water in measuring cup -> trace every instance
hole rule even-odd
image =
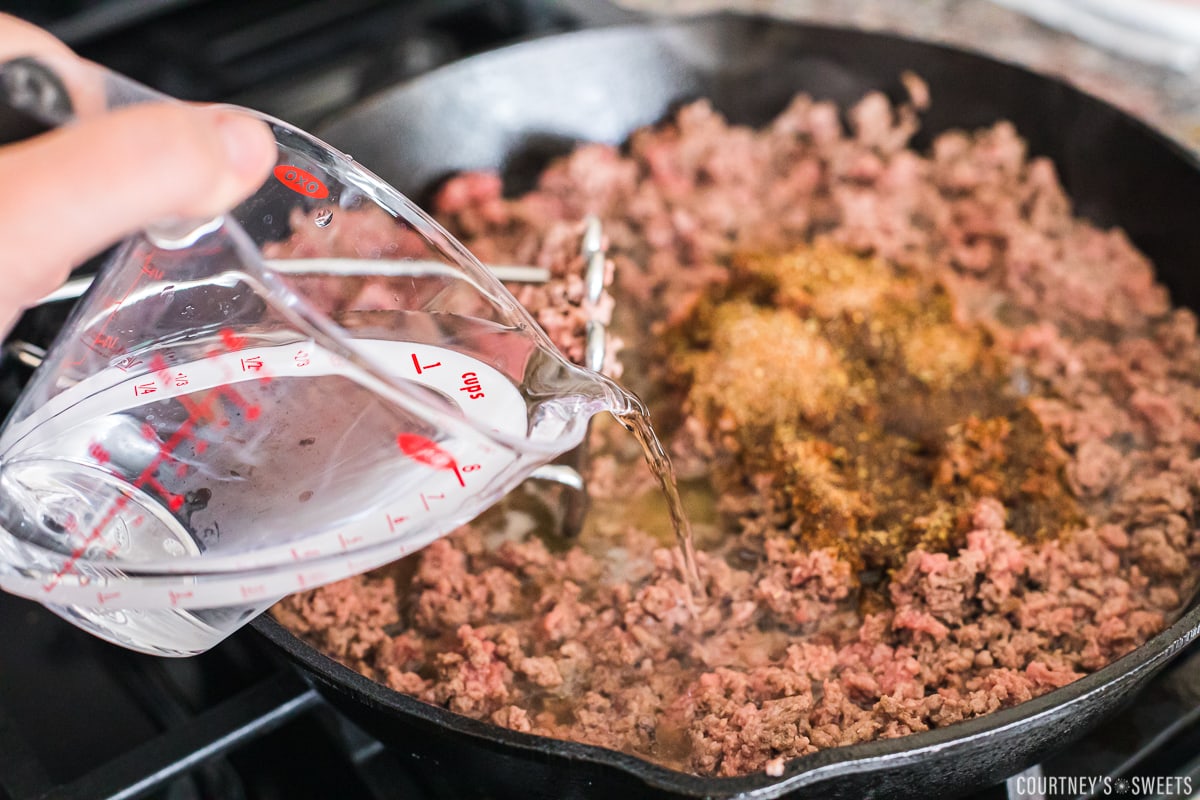
[[[60,557],[42,573],[63,570],[89,576],[98,602],[45,603],[53,610],[103,638],[137,650],[165,655],[187,655],[205,651],[288,593],[313,586],[285,575],[249,598],[243,586],[203,608],[121,607],[120,595],[138,582],[139,562],[219,556],[308,555],[315,542],[335,537],[345,547],[411,538],[412,551],[474,517],[511,487],[519,455],[489,439],[443,437],[363,385],[354,368],[311,342],[286,342],[276,335],[240,333],[234,348],[220,335],[189,341],[186,353],[169,353],[170,368],[128,379],[105,373],[89,379],[103,388],[79,386],[56,398],[6,452],[0,476],[0,559],[22,564],[21,543],[33,544]],[[470,342],[470,355],[443,347],[371,337],[373,331],[396,329],[395,313],[367,314],[355,345],[504,434],[552,437],[573,418],[610,409],[636,434],[667,497],[683,555],[685,579],[694,597],[702,596],[690,536],[668,461],[636,399],[618,389],[600,405],[587,376],[562,370],[519,331],[463,321],[452,337]],[[540,377],[518,386],[489,364],[522,363],[525,374]],[[539,405],[531,421],[526,403]]]
[[[485,439],[438,438],[438,433],[360,384],[353,368],[311,343],[283,343],[270,336],[240,336],[239,348],[198,360],[173,358],[170,370],[112,383],[97,393],[82,387],[76,404],[50,409],[6,454],[0,473],[0,523],[7,532],[0,544],[8,563],[22,563],[21,540],[68,558],[70,569],[97,569],[97,596],[119,592],[139,562],[213,555],[262,554],[264,548],[306,547],[313,537],[334,530],[350,544],[445,532],[474,516],[499,496],[518,455]],[[526,435],[529,422],[522,391],[491,365],[456,351],[420,344],[365,338],[356,343],[386,363],[417,373],[420,384],[509,434]],[[149,653],[200,653],[287,592],[209,609],[110,610],[102,606],[55,608],[104,637]],[[472,334],[472,345],[491,342],[490,362],[521,357],[521,335],[494,329]],[[538,419],[552,434],[576,410],[548,399]],[[190,352],[219,349],[220,340],[189,342]]]

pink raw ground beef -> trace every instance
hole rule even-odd
[[[1118,230],[1102,230],[1074,217],[1051,162],[1029,156],[1012,125],[941,135],[924,156],[907,148],[918,114],[873,93],[850,110],[844,131],[836,107],[802,96],[761,132],[731,125],[701,101],[661,126],[636,132],[625,149],[590,144],[551,165],[530,194],[507,200],[495,175],[465,174],[449,181],[436,200],[441,219],[485,262],[542,264],[556,276],[549,285],[517,290],[568,354],[581,357],[580,268],[573,250],[585,213],[602,217],[615,264],[618,326],[630,341],[645,343],[621,354],[634,389],[648,389],[664,377],[652,342],[727,277],[736,252],[781,252],[819,238],[936,278],[952,288],[962,322],[983,324],[1012,361],[1012,381],[1065,454],[1064,480],[1089,513],[1083,523],[1043,542],[1022,541],[1006,528],[1013,509],[981,496],[971,510],[961,545],[948,552],[914,551],[878,583],[882,604],[864,606],[863,577],[833,550],[813,549],[751,510],[753,496],[720,499],[697,514],[708,545],[699,560],[709,599],[689,612],[676,552],[663,546],[665,515],[648,500],[646,519],[593,530],[572,546],[482,519],[397,565],[288,599],[274,611],[283,622],[334,657],[399,691],[508,728],[620,749],[678,768],[716,776],[779,770],[783,760],[825,748],[944,726],[1028,700],[1099,668],[1157,633],[1191,593],[1200,547],[1192,513],[1200,487],[1200,352],[1192,313],[1171,308],[1147,261]],[[651,479],[627,460],[631,443],[615,425],[596,425],[591,481],[595,513],[654,497]],[[676,460],[685,478],[702,480],[709,455],[685,414],[671,425]],[[371,224],[373,247],[405,247]]]

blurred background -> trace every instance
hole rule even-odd
[[[730,9],[884,31],[970,48],[1060,77],[1145,119],[1194,149],[1200,148],[1200,23],[1200,0],[893,0],[620,0],[623,8],[651,13],[688,14]]]
[[[972,48],[1062,77],[1150,121],[1193,148],[1200,144],[1200,0],[557,0],[20,0],[0,3],[0,8],[45,26],[85,55],[167,92],[189,99],[230,101],[252,106],[306,127],[377,90],[454,59],[508,42],[580,27],[616,23],[642,16],[693,14],[731,10],[888,31]]]

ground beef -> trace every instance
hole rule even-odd
[[[280,620],[324,651],[400,692],[516,730],[598,744],[702,774],[780,773],[786,760],[825,748],[941,727],[1023,702],[1098,669],[1160,631],[1192,591],[1200,549],[1193,511],[1200,485],[1200,354],[1192,312],[1171,307],[1149,264],[1119,230],[1102,230],[1074,216],[1051,162],[1030,157],[1012,125],[943,134],[924,155],[907,148],[928,93],[910,78],[916,103],[899,107],[872,93],[841,118],[836,107],[801,96],[761,132],[730,125],[705,102],[693,103],[664,124],[636,132],[624,149],[589,144],[550,165],[532,193],[509,199],[495,175],[472,173],[449,180],[436,200],[441,219],[485,262],[553,264],[553,283],[521,291],[543,324],[572,317],[580,266],[570,254],[585,213],[602,217],[614,261],[618,301],[612,325],[637,345],[621,353],[628,383],[651,398],[674,455],[700,544],[699,565],[708,597],[691,609],[652,477],[635,466],[633,442],[614,424],[594,424],[589,528],[575,544],[492,513],[398,564],[285,600],[274,611]],[[951,491],[942,524],[953,536],[917,539],[882,559],[858,561],[833,538],[805,536],[806,508],[851,518],[860,533],[872,530],[873,487],[839,478],[836,450],[813,444],[815,429],[832,441],[830,412],[856,383],[854,358],[772,308],[853,320],[886,293],[938,285],[950,299],[933,322],[942,333],[916,332],[892,362],[917,381],[953,393],[944,373],[977,368],[984,348],[1001,358],[983,371],[1014,401],[970,425],[939,429],[928,491]],[[777,257],[817,244],[852,258],[878,259],[898,278],[882,287],[851,273],[810,292],[814,276],[775,283],[773,297],[743,296],[762,348],[785,348],[821,371],[799,386],[746,359],[766,387],[715,395],[716,373],[691,364],[699,393],[689,395],[664,347],[731,283],[746,280],[746,258]],[[810,426],[776,442],[775,462],[745,461],[734,473],[713,478],[712,465],[753,445],[737,432],[768,413]],[[808,481],[804,502],[785,509],[771,499],[782,451]],[[1009,452],[1027,453],[1020,482],[992,480]],[[1054,489],[1073,510],[1038,510],[1021,499]],[[554,339],[578,359],[581,325],[557,325]],[[370,247],[404,251],[371,223]]]

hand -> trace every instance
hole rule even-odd
[[[131,232],[161,219],[211,217],[233,207],[263,182],[275,160],[275,144],[266,124],[235,112],[182,104],[144,104],[88,116],[69,126],[0,149],[0,334],[8,330],[22,310],[61,284],[73,267]],[[43,30],[8,15],[0,14],[0,62],[26,55],[74,57],[67,47]]]

